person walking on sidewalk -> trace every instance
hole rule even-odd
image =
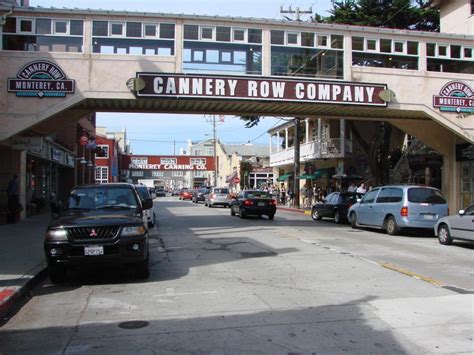
[[[8,184],[7,191],[8,205],[9,221],[14,224],[17,220],[17,215],[19,208],[19,204],[18,181],[18,176],[19,175],[15,174]]]

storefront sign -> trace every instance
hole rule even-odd
[[[349,82],[296,79],[283,79],[254,77],[203,75],[193,74],[189,75],[179,74],[145,73],[137,73],[137,78],[142,79],[145,85],[143,89],[136,92],[136,97],[185,98],[203,98],[292,102],[324,103],[358,105],[365,105],[386,107],[387,103],[380,98],[379,94],[388,88],[383,84],[376,84]]]
[[[466,144],[460,144],[456,145],[456,161],[474,161],[474,144],[464,143]]]
[[[264,168],[260,167],[252,167],[251,172],[256,173],[271,173],[273,172],[273,168],[269,167]]]
[[[439,108],[439,110],[445,112],[468,113],[474,113],[474,92],[470,86],[463,82],[459,81],[452,81],[445,85],[441,90],[439,95],[433,95],[433,106]]]
[[[12,143],[12,149],[17,150],[24,150],[28,149],[35,150],[41,150],[43,146],[43,138],[41,137],[19,137],[15,139],[14,139]]]
[[[122,156],[122,161],[121,165],[122,169],[137,170],[151,170],[170,171],[174,170],[189,171],[212,171],[214,168],[214,161],[213,157],[205,156],[207,157],[195,156]]]
[[[35,61],[25,65],[17,74],[17,78],[8,78],[8,92],[14,92],[19,97],[65,97],[67,93],[75,93],[75,80],[66,79],[66,76],[62,70],[54,63],[46,61]]]
[[[75,157],[73,155],[67,154],[66,155],[66,165],[72,167],[74,167],[75,163]]]
[[[51,160],[58,162],[63,162],[64,154],[65,153],[61,150],[57,149],[53,147],[51,149]]]

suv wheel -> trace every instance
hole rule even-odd
[[[399,227],[397,225],[395,218],[392,216],[391,216],[387,218],[386,223],[386,233],[392,236],[398,235],[400,231]]]
[[[272,215],[268,215],[268,219],[270,220],[274,220],[274,214],[270,214]]]
[[[235,213],[231,207],[230,209],[230,214],[231,216],[235,216]]]
[[[246,215],[243,209],[240,209],[239,212],[239,216],[241,219],[245,219],[246,217]]]
[[[66,270],[64,266],[58,265],[49,265],[48,267],[49,275],[50,279],[53,284],[64,283],[66,278]]]
[[[321,220],[322,218],[319,213],[315,208],[313,208],[312,212],[311,216],[312,214],[312,219],[315,220]]]
[[[340,214],[338,210],[337,209],[334,213],[334,222],[338,224],[342,223],[341,222],[341,218]]]
[[[449,229],[447,225],[445,224],[443,224],[439,226],[438,231],[438,239],[440,244],[445,245],[451,245],[453,241],[452,237],[450,235]]]
[[[356,229],[357,227],[357,216],[355,212],[352,212],[350,215],[350,220],[351,228]]]

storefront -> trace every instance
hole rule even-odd
[[[474,144],[464,144],[456,146],[456,160],[461,162],[461,207],[464,208],[470,204],[474,203]]]

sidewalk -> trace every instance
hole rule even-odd
[[[2,319],[15,303],[18,298],[28,291],[28,284],[46,267],[46,263],[43,250],[43,240],[45,231],[50,218],[50,213],[44,213],[13,224],[0,225],[0,319]]]
[[[306,215],[311,215],[311,209],[309,208],[300,208],[288,207],[284,205],[277,205],[277,210],[280,210],[292,212],[303,213]]]

